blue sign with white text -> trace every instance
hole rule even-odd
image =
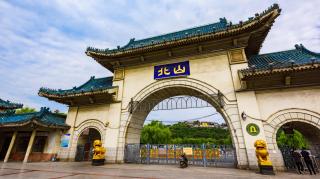
[[[190,70],[189,61],[186,61],[177,63],[161,65],[157,66],[154,66],[154,79],[159,79],[173,77],[182,76],[186,76],[190,75]]]

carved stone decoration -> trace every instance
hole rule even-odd
[[[114,75],[114,81],[117,80],[123,80],[124,78],[124,69],[122,68],[117,68],[116,70],[115,68]]]
[[[236,50],[229,51],[228,55],[229,53],[230,64],[242,63],[246,62],[244,55],[242,52],[244,50],[240,49],[236,49]]]

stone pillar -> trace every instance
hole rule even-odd
[[[36,134],[36,130],[34,129],[32,132],[29,142],[26,153],[24,158],[23,163],[27,163],[28,161],[29,154],[31,153],[32,148]]]
[[[261,116],[255,92],[251,91],[247,91],[245,92],[237,92],[236,95],[237,95],[238,109],[240,115],[241,115],[243,111],[246,115],[246,119],[241,119],[240,121],[242,128],[244,138],[244,142],[247,154],[248,162],[250,170],[251,169],[258,169],[258,164],[255,152],[255,149],[254,144],[256,140],[262,140],[267,141],[265,136],[263,122],[262,124]],[[249,124],[254,124],[259,128],[258,130],[258,134],[253,135],[248,132],[246,128]]]
[[[4,162],[4,163],[8,162],[8,160],[10,156],[11,151],[14,145],[16,137],[18,132],[16,130],[13,134],[13,136],[12,136],[10,144],[5,157]]]

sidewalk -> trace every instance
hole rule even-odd
[[[243,179],[252,178],[257,179],[276,178],[283,179],[288,178],[292,179],[307,178],[319,178],[320,175],[314,176],[315,175],[310,176],[309,174],[300,175],[293,173],[280,172],[273,176],[260,175],[254,171],[248,170],[242,170],[229,168],[197,167],[192,166],[185,169],[181,169],[174,165],[152,165],[130,164],[107,164],[103,166],[91,166],[91,163],[87,162],[51,162],[31,163],[25,164],[12,162],[10,163],[0,163],[0,178],[12,178],[16,179],[20,178],[27,179],[27,178],[46,179],[50,178],[53,179],[61,178],[66,179],[77,179],[84,178],[88,179],[113,178],[139,178],[143,179],[152,178],[176,178],[187,179],[192,178],[201,179],[206,178],[227,179],[232,178]]]

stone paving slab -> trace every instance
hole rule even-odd
[[[38,179],[45,178],[60,178],[64,176],[66,176],[66,174],[62,173],[50,172],[42,171],[38,171],[30,170],[17,174],[13,174],[4,176],[0,176],[1,177],[9,179],[19,179],[17,178],[26,179],[31,179],[40,178]]]
[[[176,165],[153,165],[131,164],[107,164],[103,166],[91,166],[91,163],[87,162],[49,162],[29,163],[25,164],[19,163],[0,163],[0,178],[6,178],[23,179],[27,178],[46,179],[56,179],[60,178],[65,179],[94,179],[107,178],[132,179],[136,178],[145,179],[162,179],[166,178],[197,179],[207,178],[224,179],[232,178],[243,179],[253,178],[256,179],[282,179],[289,178],[287,179],[314,178],[320,178],[320,174],[317,176],[311,176],[306,173],[305,175],[299,175],[295,173],[279,172],[274,176],[265,176],[251,170],[243,170],[231,168],[196,167],[192,166],[185,169],[181,169]]]
[[[29,170],[12,169],[0,169],[0,176],[4,176],[16,173],[21,173]]]

